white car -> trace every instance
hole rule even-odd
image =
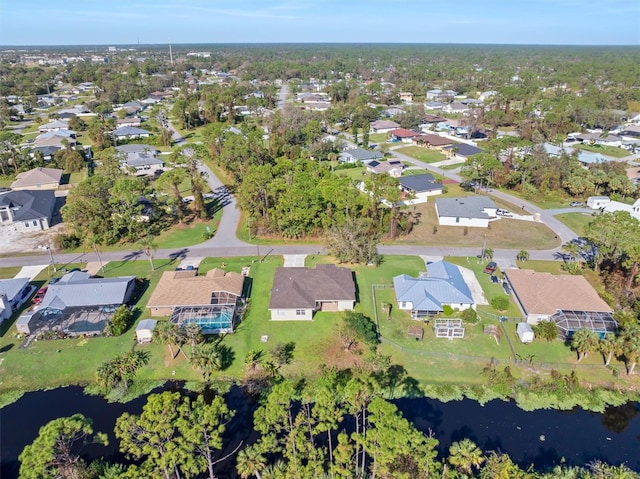
[[[507,210],[503,209],[497,209],[496,213],[498,216],[509,217],[513,217],[512,213]]]

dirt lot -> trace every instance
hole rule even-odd
[[[4,226],[0,227],[0,256],[6,256],[21,253],[26,253],[41,252],[45,250],[38,246],[45,245],[53,245],[55,237],[63,226],[62,224],[58,224],[47,230],[31,233],[19,233],[11,226]]]

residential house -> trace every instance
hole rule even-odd
[[[401,108],[394,106],[388,108],[383,110],[381,113],[382,116],[388,118],[392,118],[402,114],[405,113],[405,110]],[[394,128],[397,128],[401,125],[399,125]]]
[[[4,319],[9,319],[18,308],[28,300],[30,295],[34,288],[29,285],[29,278],[12,278],[10,279],[0,279],[0,324]]]
[[[0,193],[0,226],[12,226],[16,231],[23,232],[31,232],[49,229],[55,205],[55,196],[54,191],[50,190],[33,191],[29,190],[20,190],[18,191],[9,191]]]
[[[387,133],[400,127],[399,123],[389,120],[376,120],[370,124],[370,131],[372,134],[383,133]]]
[[[26,334],[37,334],[50,331],[62,333],[69,336],[88,335],[96,335],[101,334],[119,306],[130,302],[136,287],[136,278],[132,276],[108,278],[95,278],[84,272],[76,271],[64,275],[56,284],[50,284],[42,301],[37,307],[24,314],[18,319],[16,326],[19,333]]]
[[[400,92],[398,93],[400,101],[406,104],[412,104],[413,102],[413,93],[409,92]]]
[[[438,217],[439,225],[447,226],[488,227],[489,219],[497,217],[497,207],[491,199],[485,196],[466,196],[468,197],[446,198],[440,198],[436,199],[436,212]]]
[[[498,94],[498,92],[493,90],[488,90],[490,91],[485,91],[481,93],[480,92],[479,99],[481,102],[485,102],[490,99],[494,97]]]
[[[431,149],[441,150],[446,147],[451,145],[455,142],[453,140],[434,134],[424,134],[419,136],[415,139],[415,143],[420,146],[422,146]]]
[[[446,103],[438,101],[427,101],[423,104],[425,109],[434,110],[442,110],[446,105]]]
[[[362,162],[364,165],[372,161],[377,160],[384,158],[384,155],[380,151],[374,150],[368,150],[360,148],[353,148],[344,150],[341,154],[338,161],[348,163],[353,163]]]
[[[135,115],[144,110],[145,106],[141,102],[137,101],[131,101],[121,105],[118,109],[122,109],[125,110],[126,114],[129,115]]]
[[[459,102],[454,102],[443,106],[442,111],[446,113],[451,113],[464,114],[470,111],[469,106]]]
[[[401,161],[397,160],[379,161],[375,160],[371,161],[367,164],[367,171],[374,174],[383,174],[385,173],[393,177],[397,178],[401,176],[402,172],[405,168],[405,165]]]
[[[439,314],[443,312],[446,306],[454,309],[463,310],[471,308],[475,309],[475,303],[469,287],[463,277],[458,266],[445,261],[439,261],[428,264],[427,273],[416,278],[403,274],[393,278],[395,296],[399,309],[408,311],[413,319],[419,319]]]
[[[127,126],[130,127],[140,127],[142,123],[142,121],[140,117],[135,116],[133,117],[119,118],[116,120],[116,124],[118,128]]]
[[[611,201],[602,208],[602,212],[612,213],[618,211],[625,211],[629,213],[632,217],[640,221],[640,198],[631,205],[624,203],[616,201]]]
[[[147,130],[139,128],[127,126],[123,126],[111,132],[112,137],[119,141],[132,139],[147,138],[150,136],[150,132]]]
[[[63,147],[59,146],[44,146],[40,145],[42,146],[37,146],[31,149],[30,154],[33,158],[38,151],[41,154],[44,161],[51,161],[57,151],[58,151]]]
[[[15,191],[24,190],[55,190],[60,186],[63,170],[54,168],[37,167],[28,171],[17,174],[15,180],[10,186],[11,189]]]
[[[429,114],[425,114],[422,120],[422,124],[421,127],[428,126],[432,127],[436,125],[441,122],[446,121],[446,118],[441,117],[436,115]]]
[[[583,276],[577,275],[553,275],[546,272],[542,273],[531,270],[511,269],[505,269],[504,275],[513,292],[527,323],[535,325],[542,321],[554,321],[558,326],[560,335],[565,338],[570,337],[577,329],[589,329],[601,335],[617,330],[617,324],[611,315],[612,310]]]
[[[356,289],[352,271],[348,268],[338,267],[332,264],[318,264],[315,268],[297,267],[281,267],[276,270],[271,295],[269,307],[272,320],[311,320],[315,311],[348,311],[353,310],[356,300]]]
[[[46,132],[62,130],[68,130],[69,126],[67,121],[57,120],[53,120],[49,122],[38,127],[38,131],[42,133]]]
[[[484,150],[472,145],[464,143],[455,143],[444,148],[446,149],[450,158],[454,158],[463,161],[470,157],[483,152]]]
[[[429,196],[438,195],[443,193],[443,186],[441,182],[436,181],[432,174],[426,174],[412,175],[400,177],[399,180],[399,184],[403,194],[403,203],[408,205],[426,203]]]
[[[147,304],[148,308],[153,316],[170,316],[170,321],[182,326],[191,323],[196,323],[204,334],[216,334],[232,332],[243,300],[244,275],[234,272],[226,272],[221,269],[215,268],[202,275],[198,275],[196,269],[188,270],[168,271],[163,273]]]
[[[592,209],[597,210],[601,209],[607,206],[612,200],[607,196],[592,196],[587,199],[587,207]]]
[[[423,133],[403,128],[399,128],[389,132],[390,136],[393,141],[400,141],[404,143],[413,143],[414,139]]]
[[[584,133],[575,136],[574,138],[580,142],[586,144],[600,145],[616,147],[621,147],[623,139],[621,136],[609,134],[597,133]]]
[[[34,147],[43,146],[55,146],[64,147],[65,143],[72,147],[76,145],[76,132],[72,130],[66,130],[62,129],[60,130],[52,130],[41,134],[37,136],[33,144]]]
[[[640,125],[626,125],[619,134],[619,136],[628,141],[636,139],[640,139]]]
[[[120,156],[120,167],[128,171],[132,168],[135,169],[137,174],[143,174],[152,173],[159,169],[164,168],[164,161],[158,155],[158,150],[153,146],[142,144],[129,144],[115,147]]]

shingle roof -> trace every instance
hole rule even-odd
[[[160,165],[164,164],[164,161],[153,154],[145,153],[134,153],[128,154],[125,161],[127,166],[134,167],[149,166],[156,165]]]
[[[454,141],[450,139],[437,135],[433,134],[424,134],[419,136],[416,140],[420,143],[427,143],[433,146],[439,146],[450,145],[454,143]]]
[[[428,277],[413,278],[405,274],[397,276],[393,278],[395,293],[398,302],[411,302],[415,311],[443,311],[443,305],[452,304],[474,304],[472,295],[457,266],[445,261],[441,261],[428,264]]]
[[[494,202],[486,196],[468,196],[467,197],[451,198],[440,198],[436,199],[436,208],[439,217],[444,216],[450,217],[473,218],[488,219],[489,215],[483,211],[485,208],[492,209],[497,208]]]
[[[460,156],[467,157],[483,152],[483,150],[472,145],[467,144],[463,143],[457,143],[450,148],[454,150]]]
[[[508,269],[504,272],[510,284],[520,303],[527,314],[541,314],[550,315],[559,310],[567,310],[601,312],[612,312],[611,308],[607,305],[583,276],[575,275],[553,275],[549,273],[541,273],[530,270]]]
[[[371,128],[376,129],[394,129],[399,127],[400,125],[397,123],[393,121],[389,120],[377,120],[372,123],[371,124]]]
[[[381,159],[383,156],[379,151],[373,150],[367,150],[360,148],[354,148],[343,151],[343,155],[347,155],[352,157],[356,160],[362,161],[367,160]]]
[[[116,151],[124,153],[133,153],[150,152],[154,152],[159,151],[157,147],[145,144],[127,144],[121,145],[116,147]]]
[[[127,303],[133,291],[131,284],[135,280],[135,276],[108,278],[92,278],[86,273],[74,272],[66,275],[57,283],[49,286],[39,309],[49,307],[55,309],[63,309],[67,307],[83,307],[117,305]]]
[[[328,264],[319,264],[313,269],[302,267],[283,267],[276,269],[269,307],[269,309],[275,309],[315,308],[316,301],[356,301],[355,286],[351,269]]]
[[[442,183],[436,181],[432,174],[425,174],[415,175],[400,177],[399,182],[402,187],[409,189],[418,193],[442,189]]]
[[[35,219],[39,219],[45,217],[50,221],[51,215],[55,201],[55,194],[53,190],[32,191],[28,190],[20,190],[18,191],[11,191],[0,194],[0,206],[20,207],[14,214],[14,221],[23,221]]]
[[[197,275],[197,271],[193,270],[173,271],[164,272],[150,298],[147,304],[147,308],[200,305],[211,304],[212,292],[227,292],[241,297],[244,282],[244,278],[241,274],[234,272],[227,272],[216,268],[209,271],[204,275]]]
[[[16,176],[16,180],[11,184],[11,188],[22,188],[26,187],[52,183],[60,183],[63,172],[61,169],[38,167],[26,172],[20,173]]]
[[[399,129],[392,130],[390,133],[394,136],[398,137],[399,138],[411,138],[422,135],[420,134],[422,133],[415,132],[415,131],[403,128],[397,128]]]

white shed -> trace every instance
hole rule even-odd
[[[517,326],[517,332],[518,336],[522,343],[531,343],[534,339],[534,333],[531,326],[527,323],[523,322],[519,322]]]
[[[590,196],[587,201],[587,206],[590,208],[595,210],[600,209],[608,205],[612,200],[607,196]]]
[[[142,344],[151,343],[153,336],[153,331],[157,323],[157,320],[149,319],[145,319],[140,321],[136,328],[136,332],[137,340],[138,344]]]

